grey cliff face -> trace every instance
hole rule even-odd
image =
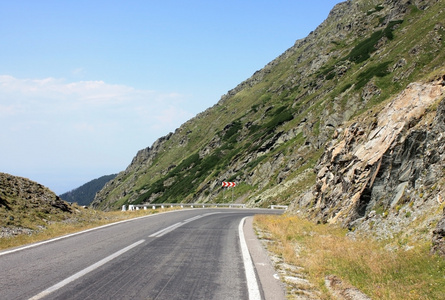
[[[312,209],[313,217],[323,222],[340,223],[357,232],[372,233],[382,239],[391,238],[396,234],[407,233],[409,226],[413,219],[419,222],[418,227],[426,227],[432,233],[433,225],[439,218],[437,210],[443,204],[442,195],[445,187],[443,178],[445,167],[445,137],[444,126],[445,106],[443,80],[438,80],[432,86],[428,84],[414,87],[403,92],[377,114],[370,115],[361,122],[356,122],[346,129],[341,136],[328,147],[317,168],[317,183],[313,193],[317,205]],[[434,232],[437,248],[439,248],[443,226],[443,219]],[[440,103],[436,113],[428,113],[425,109],[434,103]]]

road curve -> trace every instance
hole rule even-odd
[[[192,209],[154,215],[89,231],[40,245],[12,252],[6,251],[0,252],[0,299],[170,299],[249,299],[249,295],[238,230],[240,222],[244,217],[262,213],[281,213],[281,211],[236,209]]]

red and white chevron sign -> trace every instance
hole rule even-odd
[[[236,186],[236,182],[222,182],[222,187],[234,187]]]

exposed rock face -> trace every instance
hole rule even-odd
[[[442,84],[412,84],[378,113],[370,116],[366,123],[357,122],[348,127],[338,139],[333,141],[331,146],[327,149],[319,165],[315,195],[317,203],[315,209],[322,211],[320,218],[334,222],[338,219],[347,224],[365,215],[370,202],[391,191],[398,191],[409,186],[414,188],[420,172],[429,161],[415,161],[421,154],[421,145],[425,145],[428,133],[417,129],[411,129],[424,114],[426,109],[441,97],[444,90]],[[392,202],[384,205],[396,206],[398,200],[396,197]],[[383,175],[389,175],[387,181]],[[437,174],[430,174],[437,178]],[[380,188],[373,191],[376,186]],[[371,197],[374,192],[374,198]]]
[[[139,151],[133,159],[129,166],[128,166],[126,171],[128,172],[136,168],[137,169],[145,166],[149,166],[153,161],[154,158],[158,155],[161,148],[164,142],[168,140],[172,135],[172,133],[169,133],[169,134],[156,140],[151,147],[148,147]]]
[[[317,167],[317,182],[314,194],[316,204],[312,211],[316,218],[325,222],[340,223],[353,229],[368,230],[371,222],[374,230],[379,226],[385,227],[392,222],[392,228],[378,232],[379,237],[387,238],[408,228],[403,226],[412,221],[411,216],[427,215],[428,210],[432,212],[431,217],[437,219],[437,213],[433,213],[441,204],[441,191],[443,187],[443,173],[445,169],[445,135],[444,130],[445,106],[443,81],[441,79],[433,83],[423,84],[412,84],[384,107],[375,113],[369,112],[365,117],[349,126],[330,144]],[[440,101],[435,118],[430,117],[435,113],[427,113],[427,109]],[[431,226],[435,220],[427,218],[420,226]],[[439,225],[436,236],[440,236],[442,232]]]
[[[438,108],[436,118],[434,119],[434,123],[437,128],[439,132],[439,136],[437,138],[437,142],[441,143],[437,149],[433,149],[433,156],[434,158],[430,161],[437,165],[441,158],[443,162],[443,158],[445,151],[444,140],[443,136],[445,135],[445,101],[442,101]],[[433,244],[432,251],[437,253],[445,257],[445,206],[443,210],[442,219],[438,223],[433,233],[432,244]],[[437,204],[441,205],[445,202],[444,187],[443,184],[435,197],[437,202]],[[434,177],[435,173],[431,173],[428,179],[434,182]],[[444,163],[442,164],[442,174],[444,171]],[[433,169],[437,170],[437,166]],[[442,177],[442,183],[443,183],[443,175]]]

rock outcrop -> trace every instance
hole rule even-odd
[[[420,130],[419,126],[415,126],[423,117],[427,108],[442,98],[444,89],[441,83],[427,84],[420,84],[416,83],[411,85],[376,114],[369,113],[362,122],[355,122],[345,129],[328,147],[317,168],[317,182],[315,191],[317,216],[325,221],[334,222],[341,220],[343,224],[347,224],[365,215],[375,204],[376,200],[390,193],[395,195],[391,202],[382,204],[386,207],[396,207],[405,189],[418,188],[421,183],[417,182],[423,170],[430,169],[428,177],[434,177],[430,181],[436,183],[441,174],[437,174],[431,167],[430,162],[440,160],[439,153],[434,150],[434,158],[422,157],[424,150],[431,151],[436,149],[422,149],[438,137],[429,130]]]
[[[316,168],[317,174],[317,182],[314,191],[315,205],[312,209],[313,217],[323,222],[339,223],[355,231],[370,233],[382,239],[389,238],[402,233],[406,234],[421,227],[426,227],[431,234],[433,224],[440,218],[437,211],[442,205],[442,192],[445,187],[443,178],[445,167],[445,138],[444,123],[445,113],[444,82],[442,78],[431,83],[414,83],[383,107],[368,113],[355,121],[336,137],[330,144]],[[440,244],[442,231],[441,222],[435,232],[438,249]],[[436,113],[433,108],[438,105]],[[413,224],[413,218],[417,223]]]
[[[64,219],[68,217],[72,212],[71,206],[66,202],[61,199],[53,192],[40,184],[25,178],[14,176],[4,173],[0,173],[0,225],[2,232],[0,237],[7,236],[12,234],[29,233],[53,221]]]

